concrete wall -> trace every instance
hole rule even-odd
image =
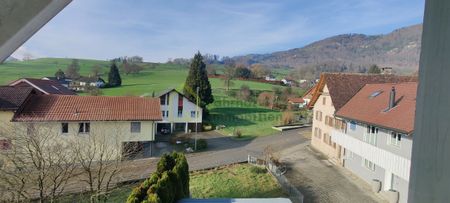
[[[369,183],[374,179],[376,179],[383,182],[385,178],[385,171],[382,167],[376,166],[375,165],[375,170],[373,170],[369,169],[364,166],[364,159],[360,156],[354,153],[349,152],[351,151],[346,151],[346,155],[344,167],[348,169],[354,173],[362,179]]]
[[[450,141],[449,137],[450,131],[449,125],[450,117],[450,93],[449,89],[450,85],[450,19],[450,1],[446,0],[427,0],[425,3],[425,13],[424,17],[419,74],[419,81],[416,109],[413,150],[412,155],[412,161],[409,196],[409,202],[413,203],[430,202],[449,202],[450,198],[450,194],[449,190],[450,184]]]
[[[389,140],[388,140],[391,136],[391,132],[392,131],[380,128],[377,135],[376,144],[377,147],[408,159],[411,159],[412,143],[412,141],[411,136],[407,136],[403,135],[400,142],[400,146],[389,145]],[[346,122],[348,123],[347,128],[347,134],[353,137],[362,141],[363,141],[363,136],[367,131],[366,126],[368,125],[360,123],[356,123],[354,131],[351,126],[351,122]]]
[[[10,122],[14,114],[14,112],[12,111],[0,111],[0,123]]]
[[[313,108],[313,117],[312,138],[311,143],[313,147],[323,153],[331,159],[339,160],[339,146],[334,147],[334,146],[324,142],[324,134],[328,134],[330,136],[333,129],[334,128],[325,124],[325,120],[326,116],[334,117],[335,109],[333,105],[332,100],[329,94],[329,91],[326,85],[323,89],[323,93],[319,97]],[[321,133],[320,138],[315,136],[314,129],[321,129]],[[316,115],[318,112],[322,112],[322,119],[320,120],[316,119]],[[326,99],[324,104],[323,99]]]
[[[392,189],[393,189],[399,192],[399,202],[402,203],[406,203],[408,199],[408,190],[409,182],[395,175],[393,177]]]

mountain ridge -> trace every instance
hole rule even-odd
[[[259,63],[271,66],[286,66],[294,68],[299,68],[307,66],[327,63],[340,64],[349,64],[367,66],[374,64],[384,67],[390,67],[411,70],[415,70],[418,68],[421,42],[422,24],[414,25],[397,29],[387,34],[376,35],[354,34],[343,34],[330,37],[317,41],[311,43],[301,48],[297,48],[265,54],[249,54],[241,56],[236,56],[232,58],[236,63],[250,64]]]

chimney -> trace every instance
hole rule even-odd
[[[396,91],[394,86],[393,86],[390,92],[389,105],[388,110],[392,109],[395,105],[395,99]]]

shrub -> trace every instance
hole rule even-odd
[[[272,108],[273,106],[275,97],[273,93],[267,92],[263,92],[259,94],[257,101],[259,105],[268,107]]]
[[[158,163],[157,168],[157,172],[153,173],[150,178],[147,179],[141,184],[138,187],[134,188],[127,199],[127,203],[139,203],[143,202],[148,203],[158,203],[162,202],[172,203],[183,198],[189,197],[189,170],[187,161],[184,154],[175,152],[171,154],[164,154]]]
[[[282,118],[282,124],[284,125],[291,124],[294,120],[294,114],[290,111],[285,111],[284,113],[283,111]]]
[[[171,156],[168,154],[164,154],[161,158],[157,165],[157,172],[159,173],[163,173],[165,171],[171,170],[175,165],[175,159]]]
[[[267,169],[262,167],[254,166],[249,169],[251,173],[260,174],[267,173]]]
[[[242,133],[241,130],[237,129],[235,132],[235,134],[237,138],[241,138],[242,137]]]

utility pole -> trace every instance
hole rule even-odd
[[[196,115],[195,131],[196,131],[195,136],[194,150],[197,151],[197,142],[198,128],[199,108],[199,87],[197,87],[196,90],[196,108],[195,117]]]

